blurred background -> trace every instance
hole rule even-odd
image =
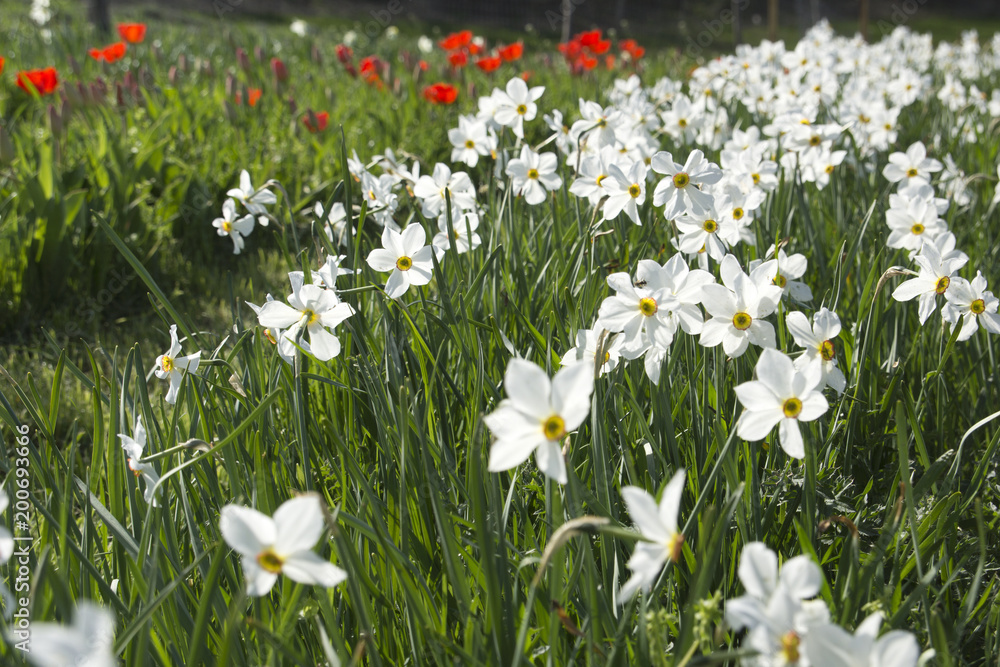
[[[825,18],[841,33],[860,32],[875,41],[901,24],[922,32],[933,32],[935,39],[956,40],[964,29],[975,28],[987,37],[1000,27],[1000,3],[996,0],[765,0],[437,0],[172,0],[168,2],[130,2],[126,0],[87,0],[96,24],[107,11],[141,6],[146,15],[203,14],[280,21],[293,17],[316,23],[351,23],[359,34],[374,39],[390,26],[405,32],[463,29],[485,30],[494,33],[508,31],[519,38],[566,39],[575,32],[595,28],[643,39],[649,46],[685,46],[712,43],[707,53],[723,51],[741,41],[756,43],[765,38],[795,41],[810,26]]]

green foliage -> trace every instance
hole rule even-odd
[[[355,212],[360,234],[345,263],[362,271],[337,285],[358,312],[339,329],[344,351],[330,362],[283,363],[244,303],[288,291],[282,272],[318,265],[328,241],[298,212],[319,202],[359,200],[345,163],[352,147],[364,158],[387,147],[415,155],[425,167],[447,158],[446,130],[492,82],[470,71],[458,108],[430,108],[406,71],[397,96],[349,78],[325,51],[326,65],[310,62],[310,40],[236,24],[197,26],[151,25],[163,45],[159,58],[148,44],[104,77],[118,81],[126,68],[143,83],[136,99],[72,107],[59,133],[46,124],[45,101],[21,102],[15,88],[0,99],[18,157],[0,168],[0,246],[7,321],[60,309],[81,294],[106,291],[113,276],[129,276],[116,300],[149,298],[154,315],[125,315],[145,326],[135,344],[62,351],[58,341],[35,341],[54,362],[49,377],[0,371],[0,418],[5,437],[21,423],[30,425],[32,618],[67,620],[75,599],[97,599],[117,616],[115,650],[126,665],[224,665],[345,664],[711,665],[736,659],[740,641],[721,623],[723,602],[742,593],[736,570],[743,545],[760,539],[787,558],[805,552],[824,568],[823,596],[837,622],[852,628],[872,610],[884,611],[889,627],[912,629],[939,664],[984,664],[1000,651],[997,450],[1000,438],[994,340],[982,334],[957,345],[944,330],[918,326],[915,309],[891,301],[879,278],[902,257],[886,255],[880,225],[887,195],[879,180],[844,166],[825,190],[785,183],[760,217],[758,249],[788,235],[808,258],[817,304],[834,305],[846,325],[837,343],[850,386],[825,416],[805,429],[806,461],[789,460],[774,438],[755,445],[733,435],[739,408],[732,387],[752,377],[756,351],[734,360],[681,336],[656,387],[634,363],[598,381],[589,418],[566,449],[570,483],[560,488],[529,463],[506,473],[486,472],[489,437],[481,419],[501,397],[504,369],[515,354],[556,370],[577,329],[588,327],[607,292],[603,279],[612,267],[633,272],[638,258],[667,259],[670,230],[647,201],[642,228],[617,220],[594,232],[589,215],[564,187],[546,206],[530,207],[496,189],[486,165],[470,171],[487,208],[481,249],[441,261],[432,284],[393,302],[371,287],[384,281],[362,261],[380,231]],[[281,578],[271,595],[247,600],[242,567],[219,535],[218,510],[227,503],[247,504],[269,514],[296,491],[317,490],[331,507],[335,529],[317,551],[349,572],[346,583],[330,591]],[[620,489],[635,484],[656,494],[680,466],[688,470],[681,515],[686,541],[682,560],[667,567],[652,595],[616,607],[634,541]],[[235,258],[209,225],[241,169],[280,181],[289,194],[271,227],[253,232],[248,253]],[[173,322],[187,335],[184,351],[202,350],[202,370],[185,379],[176,405],[166,405],[160,381],[146,378]],[[949,223],[984,274],[999,275],[986,188],[965,212],[949,212]],[[147,452],[162,475],[160,507],[147,505],[119,444],[141,414],[149,434]],[[597,98],[609,76],[577,80],[534,62],[546,109],[573,110],[578,97]],[[289,89],[277,89],[263,62],[241,72],[232,54],[237,45],[277,53],[277,43],[293,77]],[[993,173],[998,145],[991,135],[978,147],[952,151],[967,173]],[[236,107],[225,93],[225,73],[265,91],[257,107]],[[305,108],[327,109],[344,131],[308,135],[297,118]],[[900,120],[900,145],[943,129],[939,117]],[[65,30],[45,57],[83,53],[88,37]],[[24,36],[12,41],[19,67],[37,64]],[[398,220],[429,227],[411,201]],[[379,54],[398,68],[402,47],[384,43]],[[172,78],[168,71],[182,53],[191,67]],[[20,660],[6,639],[0,639],[4,663]],[[653,55],[650,71],[666,71],[669,57]],[[2,451],[0,471],[10,476],[14,457]]]

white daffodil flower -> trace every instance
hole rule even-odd
[[[497,124],[511,128],[516,137],[523,139],[523,126],[524,122],[533,120],[538,112],[536,102],[544,92],[545,87],[533,87],[529,89],[525,81],[519,77],[514,77],[506,84],[506,92],[497,90],[493,93],[496,105],[493,118]]]
[[[274,513],[273,518],[254,509],[230,504],[222,508],[220,519],[220,530],[227,544],[240,554],[247,584],[247,594],[256,597],[267,595],[281,573],[299,583],[333,587],[347,579],[347,573],[314,553],[311,548],[320,540],[325,525],[321,501],[318,495],[311,493],[287,500]]]
[[[653,206],[664,206],[664,218],[671,220],[688,211],[697,213],[710,208],[713,202],[712,195],[700,188],[718,183],[722,177],[722,172],[718,166],[706,160],[701,150],[695,149],[689,155],[683,166],[674,162],[672,154],[662,150],[651,157],[651,167],[654,172],[668,176],[658,183],[653,194]]]
[[[777,554],[761,542],[751,542],[744,547],[737,573],[747,594],[726,602],[725,612],[726,622],[736,631],[746,628],[754,629],[765,621],[764,613],[772,598],[779,589],[784,589],[796,602],[817,596],[822,586],[822,571],[808,556],[802,555],[789,559],[779,568]]]
[[[636,161],[629,169],[627,174],[616,164],[609,165],[609,178],[603,181],[604,189],[608,195],[603,207],[603,220],[609,220],[613,219],[623,212],[637,225],[642,225],[637,208],[644,203],[646,198],[646,185],[647,167],[642,161]]]
[[[569,188],[570,193],[582,198],[586,198],[595,208],[609,192],[605,188],[612,164],[618,164],[621,168],[622,155],[612,147],[605,147],[598,151],[582,158],[576,176]]]
[[[122,442],[122,447],[128,458],[128,466],[137,479],[141,475],[145,481],[144,499],[148,503],[159,506],[153,494],[154,488],[159,480],[159,475],[151,464],[140,461],[146,444],[147,434],[141,419],[141,415],[137,415],[134,430],[134,438],[124,434],[117,434]]]
[[[14,541],[13,536],[9,530],[4,526],[0,525],[0,564],[5,563],[13,553],[14,549]],[[3,514],[9,506],[9,498],[3,490],[0,490],[0,514]]]
[[[919,297],[918,311],[920,324],[923,325],[937,307],[936,296],[945,295],[955,274],[966,263],[967,258],[957,257],[950,259],[943,259],[935,245],[927,243],[922,248],[920,253],[912,259],[921,267],[917,276],[898,285],[891,296],[902,303]]]
[[[666,485],[659,503],[645,490],[634,486],[625,486],[621,492],[630,516],[644,541],[638,542],[626,566],[632,571],[632,575],[619,591],[619,604],[626,602],[640,589],[649,592],[667,560],[680,561],[685,536],[679,531],[678,518],[685,479],[685,470],[680,468]]]
[[[789,312],[786,317],[786,325],[798,346],[805,348],[805,352],[794,361],[795,369],[801,371],[809,364],[818,361],[822,370],[822,382],[842,394],[846,386],[846,379],[843,373],[837,366],[835,345],[833,341],[841,332],[841,324],[838,315],[824,307],[813,316],[812,325],[805,315],[798,311]]]
[[[704,252],[717,261],[721,261],[727,254],[729,247],[723,228],[723,224],[714,206],[710,207],[698,213],[686,213],[676,218],[675,223],[680,234],[677,238],[676,246],[679,251],[686,253],[695,253]]]
[[[804,647],[805,655],[813,667],[916,667],[920,655],[920,648],[913,634],[903,630],[893,630],[878,638],[878,634],[883,616],[878,612],[871,615],[860,624],[853,635],[836,625],[824,624],[812,628]]]
[[[812,627],[829,621],[829,610],[822,600],[806,600],[817,595],[822,587],[822,571],[808,556],[798,556],[786,561],[779,571],[777,555],[760,542],[753,542],[744,547],[737,573],[747,593],[726,603],[725,616],[727,624],[736,631],[748,628],[750,632],[743,645],[758,652],[752,664],[779,667],[795,664],[807,667],[802,645]]]
[[[346,245],[348,237],[347,231],[349,222],[346,210],[343,204],[339,202],[333,203],[329,212],[325,213],[322,203],[317,202],[314,208],[314,212],[318,221],[324,221],[324,230],[329,240],[338,245]],[[351,230],[352,234],[356,234],[356,229],[351,225]]]
[[[789,295],[794,301],[805,302],[811,301],[813,297],[811,289],[805,283],[796,280],[806,273],[808,263],[806,257],[799,253],[787,255],[783,249],[778,249],[776,257],[774,244],[766,253],[764,261],[755,260],[750,263],[750,277],[757,284],[773,284],[781,288],[783,293]]]
[[[781,295],[781,288],[775,285],[759,285],[743,272],[733,255],[726,255],[720,265],[722,284],[708,284],[703,287],[702,304],[712,317],[703,324],[699,341],[702,346],[712,347],[721,343],[726,354],[733,358],[740,357],[751,343],[766,348],[775,348],[775,337],[773,325],[761,319],[774,312]]]
[[[446,202],[446,196],[450,195],[452,205],[464,209],[471,209],[476,207],[474,187],[467,173],[463,172],[452,172],[448,166],[442,163],[437,163],[434,168],[432,175],[424,175],[419,177],[413,187],[413,193],[421,202],[423,215],[428,218],[439,216],[444,209]]]
[[[366,260],[368,264],[373,270],[381,272],[392,272],[385,286],[385,292],[391,299],[398,299],[406,293],[411,285],[426,285],[431,281],[433,270],[433,256],[436,251],[434,246],[425,245],[426,236],[422,227],[416,223],[408,225],[401,234],[388,228],[383,229],[382,238],[383,248],[372,250]]]
[[[562,178],[556,173],[557,163],[556,154],[549,152],[538,154],[525,144],[521,150],[519,158],[511,159],[507,164],[505,172],[512,180],[512,187],[515,194],[523,195],[526,202],[530,205],[536,205],[546,201],[547,193],[562,187]]]
[[[479,225],[479,215],[473,211],[462,211],[453,207],[452,226],[452,233],[455,243],[457,254],[463,254],[472,249],[478,248],[481,244],[481,238],[476,232]],[[448,214],[444,213],[438,217],[438,224],[439,232],[432,238],[432,245],[438,250],[439,254],[447,251],[451,246],[448,229]]]
[[[461,115],[459,119],[459,126],[448,130],[448,137],[453,147],[451,158],[451,162],[462,162],[470,167],[474,167],[478,164],[479,158],[488,156],[496,149],[497,143],[495,135],[489,131],[486,123],[473,116],[467,116]]]
[[[314,284],[302,284],[302,277],[289,275],[294,291],[287,296],[288,304],[276,300],[268,301],[258,311],[258,322],[262,327],[283,330],[281,337],[285,342],[285,351],[290,354],[291,350],[287,346],[296,341],[304,328],[309,336],[309,350],[319,361],[327,361],[337,356],[341,349],[340,340],[330,331],[356,312],[351,305],[340,300],[334,291]]]
[[[791,457],[801,459],[805,456],[804,444],[798,423],[802,421],[812,421],[823,415],[829,408],[828,402],[821,392],[822,370],[818,361],[809,364],[800,371],[796,370],[792,361],[788,356],[774,349],[764,349],[761,354],[755,368],[757,380],[745,382],[735,387],[736,396],[745,409],[737,425],[737,435],[749,441],[757,441],[766,437],[775,425],[779,425],[779,438],[782,449]]]
[[[492,413],[484,417],[484,422],[495,437],[490,453],[488,470],[492,472],[504,471],[520,465],[534,452],[538,468],[548,477],[561,484],[567,484],[567,473],[560,445],[565,436],[579,427],[588,415],[594,383],[594,366],[584,363],[573,364],[560,369],[551,380],[542,368],[531,362],[515,358],[509,362],[504,379],[504,388],[507,395]]]
[[[25,654],[29,661],[39,667],[61,667],[69,665],[92,667],[112,667],[118,664],[113,649],[114,628],[115,624],[114,617],[110,611],[88,600],[81,600],[74,611],[72,624],[68,626],[54,623],[32,622],[30,651]]]
[[[908,183],[916,179],[929,183],[931,179],[931,174],[941,171],[943,167],[942,163],[935,159],[927,157],[926,148],[923,143],[918,141],[911,145],[905,153],[897,152],[889,155],[889,161],[883,169],[883,174],[888,181],[894,183],[901,182]]]
[[[234,244],[233,254],[240,254],[245,244],[244,238],[252,232],[255,222],[254,216],[250,214],[238,219],[234,199],[228,199],[224,202],[222,217],[215,219],[212,224],[217,230],[218,236],[229,236]]]
[[[997,311],[1000,300],[987,290],[987,283],[981,272],[977,271],[977,275],[971,282],[959,277],[953,278],[945,294],[947,302],[942,309],[942,318],[954,327],[963,319],[962,328],[956,340],[963,341],[968,339],[981,327],[991,333],[1000,335],[1000,316]]]
[[[193,373],[199,368],[201,351],[185,356],[179,356],[181,349],[177,334],[177,325],[171,325],[170,329],[171,345],[167,352],[157,357],[155,374],[158,378],[169,380],[170,385],[165,401],[170,404],[175,404],[179,389],[184,373]]]
[[[4,526],[0,525],[0,564],[7,562],[13,554],[15,542],[12,533]],[[8,619],[12,616],[15,604],[15,600],[13,595],[2,580],[0,583],[0,598],[4,600],[5,610],[4,614]],[[4,491],[0,488],[0,514],[3,514],[9,506],[9,498]]]
[[[616,293],[603,301],[599,309],[598,324],[609,331],[623,333],[622,355],[629,359],[639,358],[652,344],[666,350],[672,342],[677,323],[671,319],[671,312],[679,307],[677,300],[665,285],[658,284],[654,286],[648,284],[647,276],[659,270],[660,266],[653,260],[640,260],[637,270],[635,285],[628,273],[620,272],[607,276],[607,283]]]
[[[255,216],[262,227],[268,226],[269,220],[266,207],[277,202],[275,194],[267,189],[256,190],[252,185],[249,173],[242,169],[240,177],[240,187],[227,191],[227,196],[231,197],[243,205],[249,213]]]
[[[886,222],[890,232],[886,242],[887,247],[919,251],[927,240],[947,232],[947,226],[939,216],[937,206],[931,198],[919,197],[906,197],[901,194],[890,196],[890,207],[886,212]]]
[[[599,366],[598,372],[600,376],[614,369],[620,360],[621,354],[621,349],[624,338],[604,329],[582,329],[577,332],[575,340],[576,345],[568,350],[563,354],[561,362],[563,366],[581,362],[594,367],[598,367],[596,360],[601,346],[601,335],[605,334],[604,350],[602,354],[602,362]]]

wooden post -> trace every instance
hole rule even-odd
[[[563,0],[562,5],[562,16],[563,20],[562,29],[562,37],[561,41],[564,43],[569,41],[571,32],[571,21],[573,9],[573,3],[569,0]]]
[[[869,0],[861,0],[860,4],[860,8],[859,31],[862,37],[866,42],[868,41],[869,23]]]
[[[778,22],[779,0],[768,0],[768,38],[772,41],[776,41],[778,36]]]

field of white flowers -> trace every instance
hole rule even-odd
[[[217,213],[198,232],[214,253],[250,263],[262,239],[277,239],[288,282],[249,286],[228,276],[231,316],[224,329],[201,329],[145,265],[145,249],[105,212],[91,221],[147,292],[164,328],[128,349],[96,353],[82,366],[61,353],[48,396],[33,379],[3,374],[0,408],[5,433],[0,558],[6,582],[0,651],[4,664],[69,665],[795,665],[827,667],[1000,664],[1000,398],[995,351],[1000,315],[990,287],[999,277],[1000,33],[983,46],[973,31],[951,45],[900,27],[876,43],[836,35],[824,22],[795,44],[764,42],[709,61],[680,79],[623,74],[607,86],[572,85],[577,104],[555,106],[552,86],[510,73],[483,87],[434,83],[410,101],[442,110],[419,130],[451,157],[439,163],[391,150],[373,155],[338,138],[325,159],[339,175],[321,198],[248,162],[213,204]],[[85,387],[93,420],[58,431],[63,379]],[[560,48],[568,63],[563,80],[601,54],[601,34],[584,33]],[[326,130],[330,115],[309,109],[299,122],[312,134]],[[381,64],[360,75],[381,91]],[[354,68],[351,49],[337,47],[340,64]],[[470,42],[453,34],[448,59]]]

